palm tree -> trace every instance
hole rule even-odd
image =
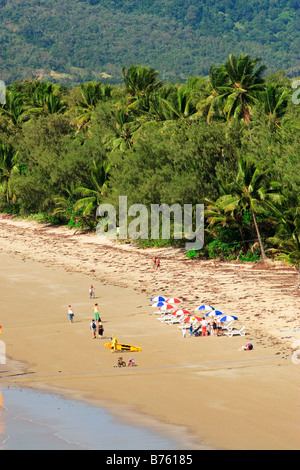
[[[267,117],[268,125],[271,127],[280,127],[280,119],[286,114],[288,104],[289,94],[286,89],[285,91],[275,83],[269,83],[266,88],[260,95],[260,100],[263,106],[263,109]]]
[[[11,177],[15,172],[19,171],[17,164],[18,162],[18,152],[14,150],[14,149],[11,145],[1,144],[0,147],[0,181],[2,193],[5,197],[6,202],[9,203],[15,200],[15,197],[12,190],[11,185]]]
[[[87,184],[83,184],[74,191],[75,194],[79,194],[83,197],[77,201],[74,206],[75,211],[77,211],[77,217],[78,219],[82,218],[87,225],[91,228],[93,228],[97,220],[96,214],[96,210],[100,203],[102,198],[105,196],[108,188],[108,181],[111,169],[111,164],[107,161],[100,160],[98,161],[93,161],[90,177],[90,180]]]
[[[223,113],[224,101],[232,91],[228,74],[224,66],[216,67],[218,66],[212,66],[209,73],[207,90],[208,96],[202,99],[197,105],[198,115],[202,116],[203,115],[207,115],[207,122],[210,123],[214,115],[218,114],[220,117]]]
[[[9,89],[6,90],[6,100],[5,104],[0,105],[0,114],[4,115],[13,126],[20,126],[23,122],[29,118],[28,108],[24,102],[24,97],[19,93]]]
[[[162,86],[162,84],[158,79],[158,71],[152,68],[143,66],[131,65],[128,69],[124,66],[122,69],[124,83],[126,92],[128,97],[127,106],[141,112],[148,112],[150,107],[149,99],[151,94]]]
[[[266,258],[265,252],[262,241],[255,213],[260,212],[268,206],[268,202],[279,202],[282,198],[282,194],[277,190],[282,186],[277,182],[272,182],[267,184],[266,180],[269,170],[262,170],[249,160],[241,157],[238,161],[238,173],[232,195],[229,195],[227,201],[228,203],[227,208],[224,200],[224,211],[230,211],[235,207],[239,207],[251,211],[252,217],[260,247],[262,260]]]
[[[173,93],[169,93],[169,97],[160,99],[162,103],[166,109],[166,114],[169,114],[169,119],[177,119],[181,118],[184,119],[193,116],[197,110],[195,105],[193,101],[193,93],[191,89],[184,85],[177,87],[173,90]]]
[[[100,82],[88,82],[80,86],[81,95],[81,99],[78,105],[74,108],[78,114],[74,120],[79,130],[90,123],[96,106],[98,102],[102,100],[105,101],[110,98],[111,98],[112,90],[111,86]]]
[[[143,66],[132,65],[127,69],[125,65],[122,69],[123,78],[127,94],[132,97],[136,97],[139,95],[145,95],[150,93],[162,85],[158,80],[158,71],[152,68]]]
[[[219,186],[221,195],[215,202],[206,198],[205,201],[208,205],[205,211],[205,215],[209,224],[209,228],[211,229],[215,226],[228,227],[232,227],[237,226],[238,228],[243,245],[244,252],[246,252],[248,248],[243,231],[243,216],[244,210],[242,206],[236,203],[236,197],[232,195],[234,187],[234,183],[220,183]]]
[[[264,88],[263,72],[266,70],[266,66],[257,66],[261,60],[260,58],[252,59],[248,54],[237,57],[231,54],[228,58],[224,65],[226,73],[230,81],[229,85],[231,89],[231,93],[227,96],[224,110],[229,120],[233,116],[237,117],[242,116],[245,123],[249,123],[253,105],[257,102],[258,95]]]
[[[113,113],[114,119],[113,138],[111,134],[105,137],[105,148],[119,148],[122,152],[129,148],[133,145],[132,137],[134,132],[140,127],[140,122],[136,119],[128,112],[126,108],[122,108]]]
[[[300,200],[298,191],[289,188],[288,190],[283,192],[283,198],[280,205],[272,204],[271,218],[276,224],[276,234],[272,237],[268,238],[268,242],[278,247],[276,248],[271,248],[270,251],[276,254],[278,258],[284,259],[289,264],[300,264]]]

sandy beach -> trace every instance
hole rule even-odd
[[[153,424],[158,422],[182,442],[182,449],[300,449],[300,366],[291,357],[300,338],[300,319],[298,274],[295,268],[273,263],[266,267],[252,264],[239,265],[186,259],[182,250],[158,249],[142,250],[131,244],[119,244],[100,239],[94,234],[81,234],[65,227],[53,227],[15,219],[0,219],[0,273],[1,279],[0,320],[2,331],[0,338],[6,345],[8,359],[6,366],[0,366],[0,380],[5,384],[51,390],[101,406],[105,405],[128,420]],[[184,307],[192,310],[202,304],[209,304],[225,313],[237,316],[236,329],[244,326],[247,334],[243,337],[183,337],[177,325],[167,325],[158,321],[149,299],[157,294],[184,299]],[[142,352],[124,354],[127,359],[133,355],[137,364],[135,368],[116,368],[118,354],[110,352],[104,345],[114,334],[120,342],[141,346]],[[99,304],[104,327],[104,339],[93,339],[89,329],[95,301]],[[161,270],[155,273],[150,265],[153,254],[161,258]],[[74,323],[70,323],[66,314],[69,303],[74,309]],[[248,340],[255,346],[251,352],[239,350]],[[88,289],[92,283],[95,287],[96,300],[89,299]]]

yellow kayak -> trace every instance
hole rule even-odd
[[[121,351],[127,351],[136,352],[141,351],[141,348],[136,346],[128,345],[129,344],[116,343],[115,346],[116,350]],[[112,349],[113,347],[113,342],[108,342],[110,343],[105,343],[104,346],[109,349]]]

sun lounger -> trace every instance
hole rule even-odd
[[[225,330],[232,331],[232,325],[233,321],[229,321],[229,323],[223,326],[222,325],[222,330]]]
[[[161,317],[155,318],[159,321],[162,322],[166,322],[170,320],[172,320],[173,316],[170,315],[166,315]]]
[[[173,315],[171,319],[166,320],[166,323],[170,325],[180,323],[182,323],[184,318],[185,318],[186,315],[179,316],[175,316]]]
[[[229,337],[233,337],[231,336],[237,335],[244,336],[245,334],[245,327],[243,326],[238,330],[234,330],[232,329],[231,331],[225,332],[225,336],[226,334]]]

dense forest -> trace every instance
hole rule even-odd
[[[185,83],[172,83],[160,80],[158,71],[147,66],[133,65],[122,69],[123,85],[116,85],[95,81],[72,87],[32,79],[12,83],[6,90],[6,102],[0,106],[0,169],[1,211],[80,229],[94,230],[98,221],[95,210],[100,203],[107,202],[117,207],[119,195],[128,195],[128,204],[143,203],[149,208],[153,204],[205,204],[205,247],[201,250],[188,252],[188,256],[199,256],[247,261],[268,257],[282,257],[293,264],[300,261],[300,161],[299,157],[300,129],[300,91],[282,70],[268,75],[260,60],[246,55],[230,55],[223,64],[211,67],[208,77],[189,76]],[[138,240],[142,247],[170,244],[177,245],[185,241],[184,240]]]
[[[112,84],[122,84],[122,65],[145,64],[159,71],[161,78],[170,81],[186,81],[188,75],[208,75],[211,64],[222,64],[230,53],[248,53],[253,56],[262,58],[270,74],[283,69],[290,78],[300,75],[299,0],[293,0],[137,0],[0,0],[1,21],[0,36],[0,79],[9,84],[17,80],[32,78],[41,78],[69,86],[77,86],[88,81],[103,81]]]

